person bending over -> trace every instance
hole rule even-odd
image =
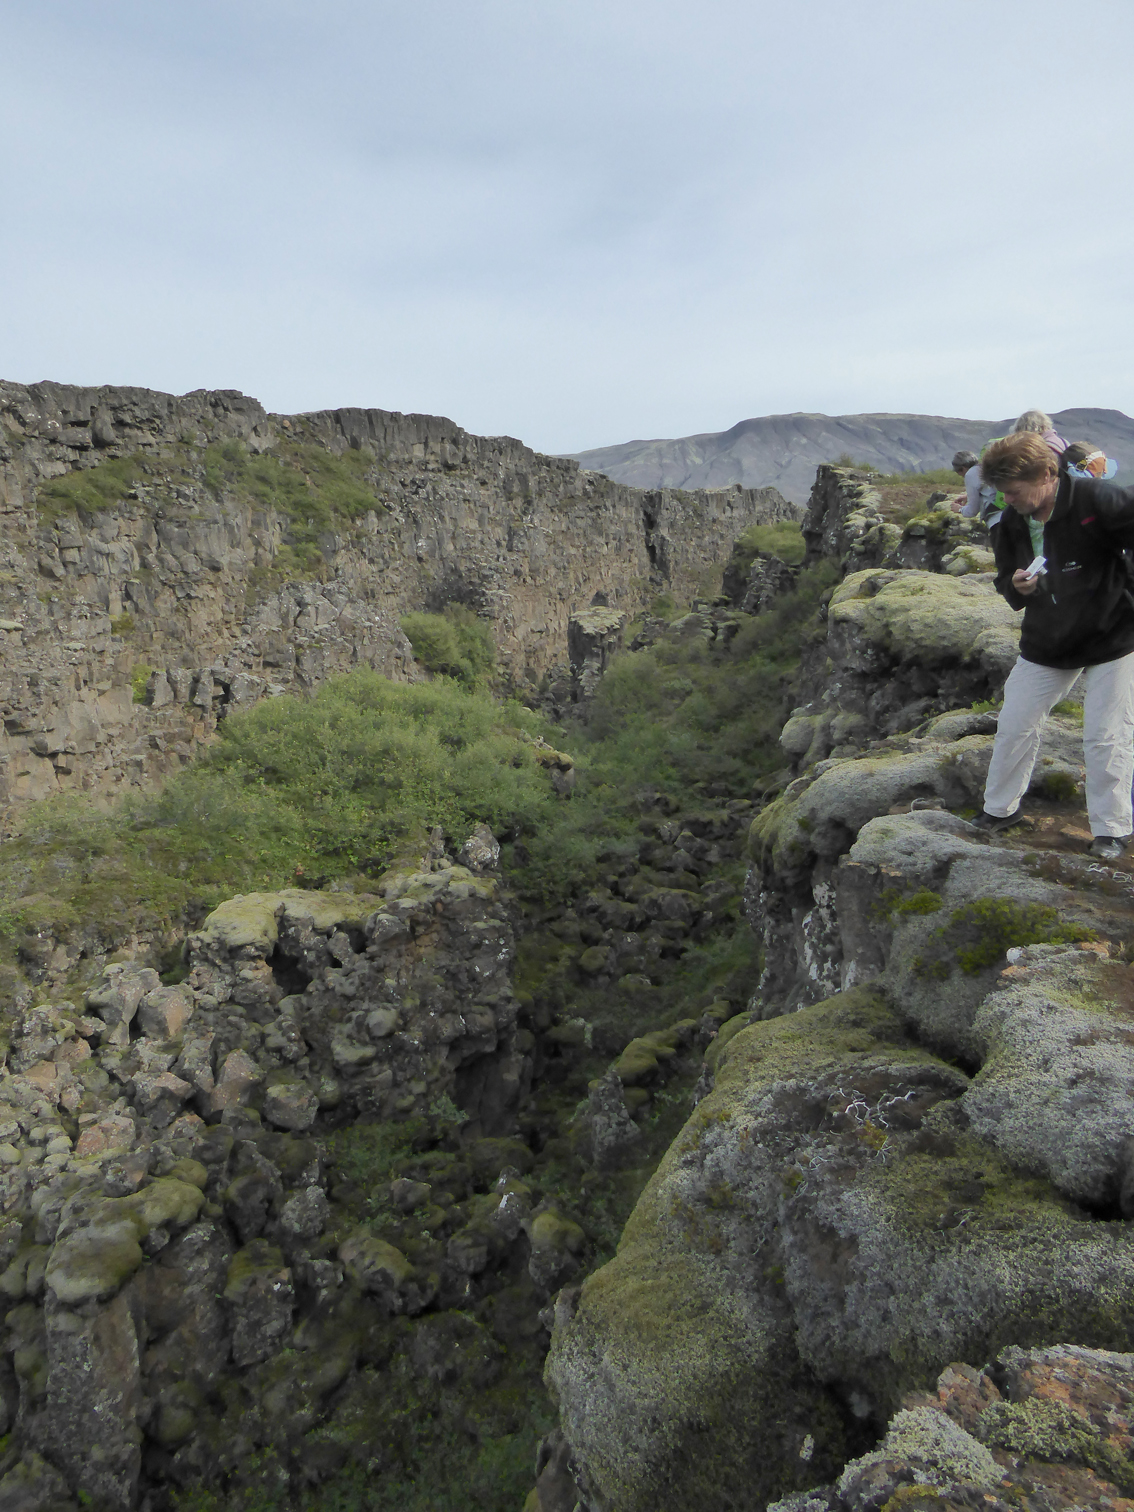
[[[964,480],[966,493],[954,499],[951,506],[953,512],[968,517],[976,517],[990,529],[1000,521],[1001,507],[997,500],[997,490],[983,483],[980,468],[980,459],[971,451],[958,451],[953,457],[951,466]]]
[[[978,830],[997,831],[1011,826],[1031,777],[1047,715],[1084,673],[1084,741],[1087,805],[1092,836],[1091,854],[1117,860],[1132,836],[1131,781],[1134,766],[1134,608],[1124,551],[1134,549],[1134,489],[1058,471],[1057,458],[1040,433],[1019,433],[1000,440],[988,449],[981,464],[983,481],[1001,491],[1008,506],[993,537],[997,589],[1014,609],[1023,609],[1020,655],[1008,678],[984,794],[984,812],[974,821]]]

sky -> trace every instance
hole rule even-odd
[[[473,433],[513,435],[549,453],[721,429],[769,413],[902,411],[994,419],[1032,407],[1104,406],[1134,412],[1134,208],[1133,7],[1118,0],[917,0],[409,0],[137,0],[0,0],[0,378],[163,388],[239,388],[280,413],[350,405],[446,415]]]

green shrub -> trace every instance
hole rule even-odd
[[[136,664],[131,673],[132,702],[142,705],[145,701],[148,684],[154,669],[146,664]]]
[[[1080,783],[1069,773],[1062,770],[1040,775],[1034,785],[1033,790],[1046,799],[1053,802],[1071,802],[1078,798],[1080,791]]]
[[[900,914],[908,916],[923,915],[939,911],[942,906],[942,900],[939,895],[927,889],[920,889],[897,903],[895,911]]]
[[[486,686],[494,669],[495,650],[490,626],[465,606],[451,603],[442,614],[413,613],[402,616],[401,625],[413,647],[415,658],[431,672],[453,678],[464,687],[471,689]]]
[[[110,619],[110,627],[112,635],[125,637],[131,635],[135,628],[135,620],[131,613],[127,612]]]
[[[20,833],[0,850],[0,956],[29,929],[68,929],[80,919],[109,944],[138,928],[156,928],[237,892],[354,879],[362,887],[402,855],[420,854],[428,830],[439,823],[458,844],[482,821],[498,832],[520,834],[546,828],[560,805],[535,757],[530,736],[544,727],[531,712],[443,682],[415,685],[395,684],[367,670],[325,683],[313,698],[281,697],[228,717],[210,751],[157,794],[125,801],[107,813],[79,797],[48,799],[25,810]],[[138,667],[136,685],[143,688],[150,669]]]
[[[80,508],[91,513],[116,506],[126,498],[152,465],[140,451],[128,457],[108,459],[89,469],[76,470],[49,482],[40,489],[37,502],[40,514],[48,519]]]
[[[1084,707],[1082,702],[1066,699],[1055,704],[1052,709],[1052,713],[1072,720],[1080,724],[1084,722]]]

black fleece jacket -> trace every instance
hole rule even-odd
[[[1035,554],[1026,519],[1009,507],[991,533],[997,568],[996,588],[1014,609],[1024,609],[1020,654],[1029,662],[1066,669],[1108,662],[1134,651],[1134,610],[1125,594],[1131,585],[1121,551],[1134,549],[1134,488],[1121,488],[1107,481],[1074,479],[1064,473],[1060,478],[1055,507],[1044,528],[1043,551],[1048,566],[1034,594],[1022,596],[1010,585],[1014,571],[1030,564]]]

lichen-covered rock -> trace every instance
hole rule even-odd
[[[307,1082],[298,1079],[276,1082],[266,1089],[263,1100],[263,1112],[266,1119],[275,1127],[298,1132],[308,1129],[313,1125],[318,1111],[318,1094]]]
[[[321,1234],[327,1223],[331,1213],[330,1204],[322,1187],[310,1185],[288,1199],[283,1205],[280,1217],[281,1226],[285,1233],[297,1239],[310,1240]]]
[[[262,1240],[256,1240],[236,1252],[229,1265],[223,1295],[232,1310],[232,1358],[237,1367],[253,1365],[266,1359],[283,1347],[291,1333],[294,1296],[291,1274],[279,1249]]]
[[[160,1040],[171,1039],[181,1034],[194,1011],[195,1005],[192,990],[183,984],[172,986],[161,986],[147,993],[138,1007],[138,1022],[144,1035]]]
[[[638,1203],[614,1259],[584,1283],[574,1318],[555,1329],[547,1373],[588,1494],[598,1507],[676,1509],[711,1500],[769,1497],[814,1483],[839,1456],[847,1429],[843,1403],[862,1415],[885,1414],[953,1357],[984,1358],[1005,1344],[1072,1336],[1095,1346],[1121,1342],[1134,1316],[1134,1240],[1074,1214],[1045,1183],[1019,1176],[991,1147],[972,1137],[956,1107],[968,1081],[958,1070],[910,1044],[897,1014],[876,996],[862,990],[737,1033],[719,1058],[715,1090],[702,1102]],[[799,1458],[808,1433],[811,1459]]]
[[[955,1361],[940,1374],[934,1393],[915,1393],[892,1419],[880,1445],[847,1464],[834,1485],[819,1486],[771,1504],[767,1512],[873,1512],[884,1507],[940,1512],[955,1508],[1043,1508],[1047,1512],[1104,1512],[1129,1506],[1134,1486],[1134,1464],[1130,1457],[1131,1355],[1060,1344],[1036,1350],[1005,1349],[994,1367],[1003,1395],[988,1366],[980,1371]]]
[[[156,1230],[187,1225],[196,1217],[204,1198],[197,1186],[171,1178],[155,1181],[132,1196],[116,1198],[91,1197],[81,1193],[66,1204],[46,1270],[46,1284],[57,1301],[68,1306],[112,1296],[143,1262],[142,1242]]]
[[[550,1293],[577,1273],[581,1256],[586,1244],[586,1235],[579,1225],[566,1218],[553,1208],[547,1208],[535,1216],[528,1227],[531,1250],[529,1273],[536,1286]]]
[[[895,891],[896,880],[937,891],[954,909],[979,899],[1009,894],[1020,904],[1060,908],[1068,901],[1065,879],[1045,879],[1022,851],[993,846],[945,806],[978,810],[993,742],[987,734],[969,733],[982,715],[935,720],[930,734],[893,741],[892,749],[863,757],[826,760],[792,783],[752,823],[749,842],[757,863],[749,880],[747,912],[765,947],[765,969],[753,1004],[763,1012],[778,1012],[887,971],[886,982],[904,999],[918,1004],[919,1023],[946,1016],[933,1010],[936,998],[948,997],[933,974],[920,976],[925,940],[941,923],[905,917],[891,953],[892,923],[881,894]],[[1039,787],[1057,772],[1074,784],[1081,774],[1081,729],[1067,721],[1049,720],[1032,787]],[[1116,928],[1118,915],[1084,875],[1075,888],[1075,915],[1096,929],[1106,915]],[[975,1002],[969,1002],[963,1015],[967,1034]]]
[[[30,1449],[0,1479],[0,1506],[7,1512],[77,1512],[79,1504],[71,1497],[66,1481],[53,1466],[47,1463],[39,1453]]]
[[[487,825],[482,824],[477,826],[462,846],[459,857],[460,864],[476,874],[490,870],[498,864],[500,855],[500,845]]]
[[[236,1108],[248,1102],[257,1083],[263,1079],[263,1074],[255,1060],[242,1049],[235,1049],[226,1056],[220,1068],[220,1073],[208,1100],[208,1111],[214,1113],[222,1113],[227,1109]]]
[[[624,611],[599,605],[571,614],[568,626],[567,645],[572,674],[573,695],[576,700],[587,700],[592,696],[610,660],[621,647],[622,633],[627,617]]]
[[[626,1103],[622,1081],[615,1067],[611,1068],[590,1086],[586,1106],[577,1113],[574,1121],[580,1148],[599,1170],[610,1171],[625,1161],[642,1137],[640,1128],[635,1124]]]
[[[366,1292],[376,1297],[385,1309],[394,1314],[416,1314],[429,1305],[437,1291],[437,1278],[420,1275],[410,1260],[394,1246],[370,1234],[358,1233],[345,1239],[339,1249],[339,1257],[352,1280]]]
[[[1124,1217],[1134,1216],[1134,1057],[1127,1011],[1114,1000],[1125,990],[1130,967],[1075,948],[1040,945],[1022,949],[981,1004],[973,1021],[973,1033],[982,1050],[983,1066],[962,1101],[974,1129],[1017,1164],[1044,1175],[1073,1200],[1098,1208],[1121,1207]]]
[[[47,1376],[45,1402],[31,1430],[35,1441],[91,1499],[124,1512],[134,1507],[141,1464],[142,1433],[137,1419],[141,1403],[140,1347],[129,1299],[120,1293],[109,1306],[92,1314],[51,1304],[47,1310]]]
[[[894,664],[925,666],[976,663],[990,675],[1004,679],[1018,656],[1019,618],[985,577],[954,577],[928,572],[876,570],[851,574],[833,593],[828,614],[828,642],[833,656],[858,670],[878,672]]]
[[[985,1446],[944,1414],[926,1406],[900,1410],[894,1415],[882,1443],[866,1455],[848,1463],[838,1480],[837,1489],[846,1506],[865,1509],[877,1503],[880,1482],[885,1485],[887,1498],[903,1480],[936,1488],[960,1482],[982,1493],[994,1487],[1001,1478],[1001,1468]],[[899,1478],[894,1475],[894,1461],[903,1463]]]
[[[436,870],[396,873],[384,879],[384,898],[294,889],[233,899],[217,908],[190,942],[191,987],[211,1007],[197,1009],[174,1072],[207,1094],[198,1104],[206,1116],[250,1105],[277,1128],[300,1131],[313,1126],[321,1107],[373,1118],[394,1118],[425,1109],[441,1094],[452,1097],[460,1073],[465,1111],[489,1133],[505,1120],[525,1081],[525,1061],[515,1048],[517,1008],[508,979],[514,944],[509,908],[496,879],[437,859]],[[248,1026],[234,1046],[233,1016]]]
[[[108,1027],[112,1041],[118,1044],[126,1044],[128,1039],[128,1027],[144,997],[161,986],[157,973],[150,968],[131,962],[107,966],[100,984],[87,995],[87,1005]]]

